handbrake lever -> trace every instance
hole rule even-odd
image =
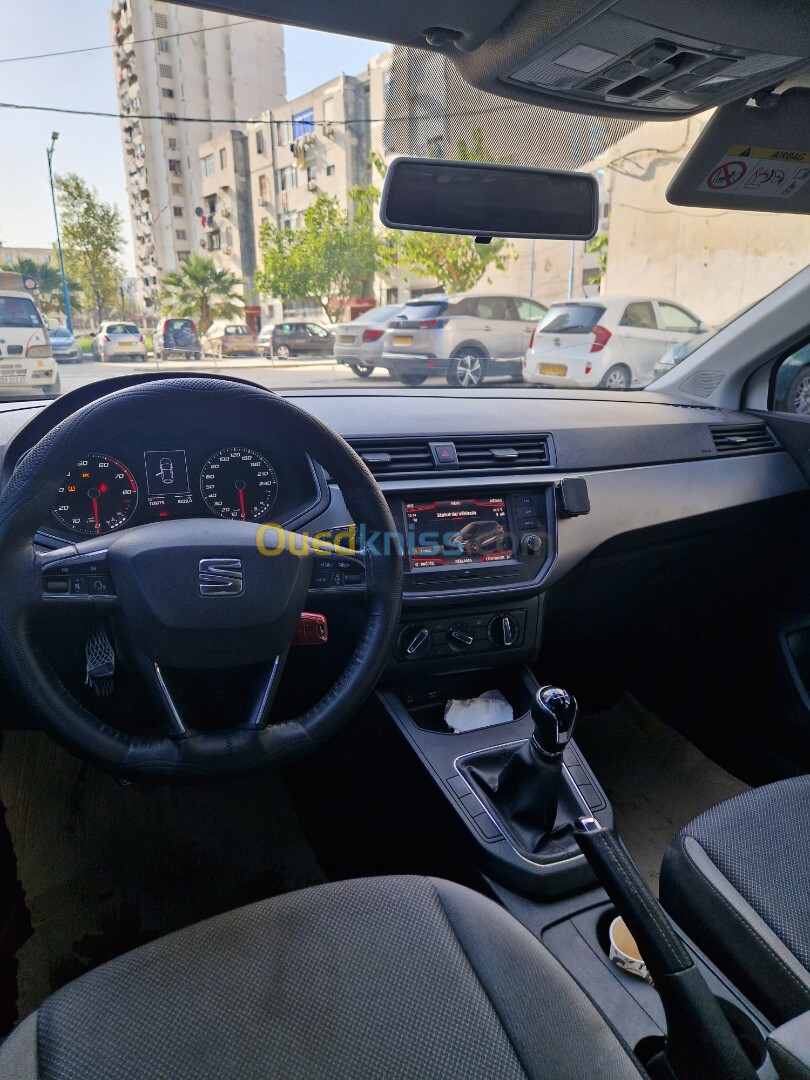
[[[685,1080],[755,1080],[757,1075],[721,1008],[657,899],[651,891],[618,836],[590,816],[577,820],[574,835],[593,872],[615,905],[637,943],[664,1008],[667,1030],[666,1047],[646,1067],[651,1076]]]

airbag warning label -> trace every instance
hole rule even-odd
[[[751,146],[733,145],[708,174],[698,190],[716,193],[731,192],[752,196],[791,198],[810,178],[810,152],[784,150]]]

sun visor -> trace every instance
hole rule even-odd
[[[744,99],[718,108],[668,186],[666,197],[674,205],[798,214],[810,214],[810,89],[792,88],[779,95],[767,94],[759,105]]]

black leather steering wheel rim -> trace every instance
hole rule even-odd
[[[313,749],[346,723],[372,690],[384,668],[398,624],[402,592],[402,560],[395,545],[386,553],[366,552],[366,622],[345,670],[324,697],[296,719],[252,730],[230,729],[181,739],[126,734],[100,720],[73,697],[58,678],[40,646],[34,620],[42,587],[33,536],[50,511],[54,493],[70,468],[92,446],[113,437],[145,411],[178,415],[193,402],[203,407],[236,409],[248,424],[263,423],[276,439],[285,439],[319,462],[337,483],[354,521],[375,532],[395,534],[390,510],[371,473],[350,446],[328,426],[290,402],[249,384],[193,377],[143,383],[100,398],[67,417],[40,440],[17,465],[0,497],[0,579],[4,584],[0,608],[0,651],[25,700],[36,710],[45,731],[77,755],[121,776],[190,779],[239,774],[265,767],[286,764]]]

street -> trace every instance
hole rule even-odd
[[[332,359],[320,357],[311,359],[272,360],[262,357],[248,357],[218,359],[212,356],[204,356],[200,362],[190,362],[174,359],[158,363],[151,358],[145,363],[120,360],[99,363],[87,356],[82,363],[64,363],[59,365],[62,393],[92,382],[134,372],[197,372],[226,373],[236,377],[248,379],[272,390],[295,389],[356,389],[385,386],[403,388],[397,380],[390,379],[385,369],[378,369],[368,378],[359,378],[346,365],[339,365]],[[428,379],[424,386],[448,388],[443,376]],[[515,385],[503,379],[494,379],[487,382],[490,387]]]
[[[78,364],[61,364],[59,368],[63,393],[91,382],[126,374],[145,372],[185,372],[226,373],[233,376],[248,379],[270,389],[331,388],[349,389],[384,383],[400,386],[388,379],[387,372],[380,370],[367,379],[360,379],[347,367],[328,359],[298,359],[285,361],[254,357],[218,359],[206,356],[199,362],[188,362],[174,359],[157,363],[151,358],[145,363],[121,361],[99,363],[89,358]]]

